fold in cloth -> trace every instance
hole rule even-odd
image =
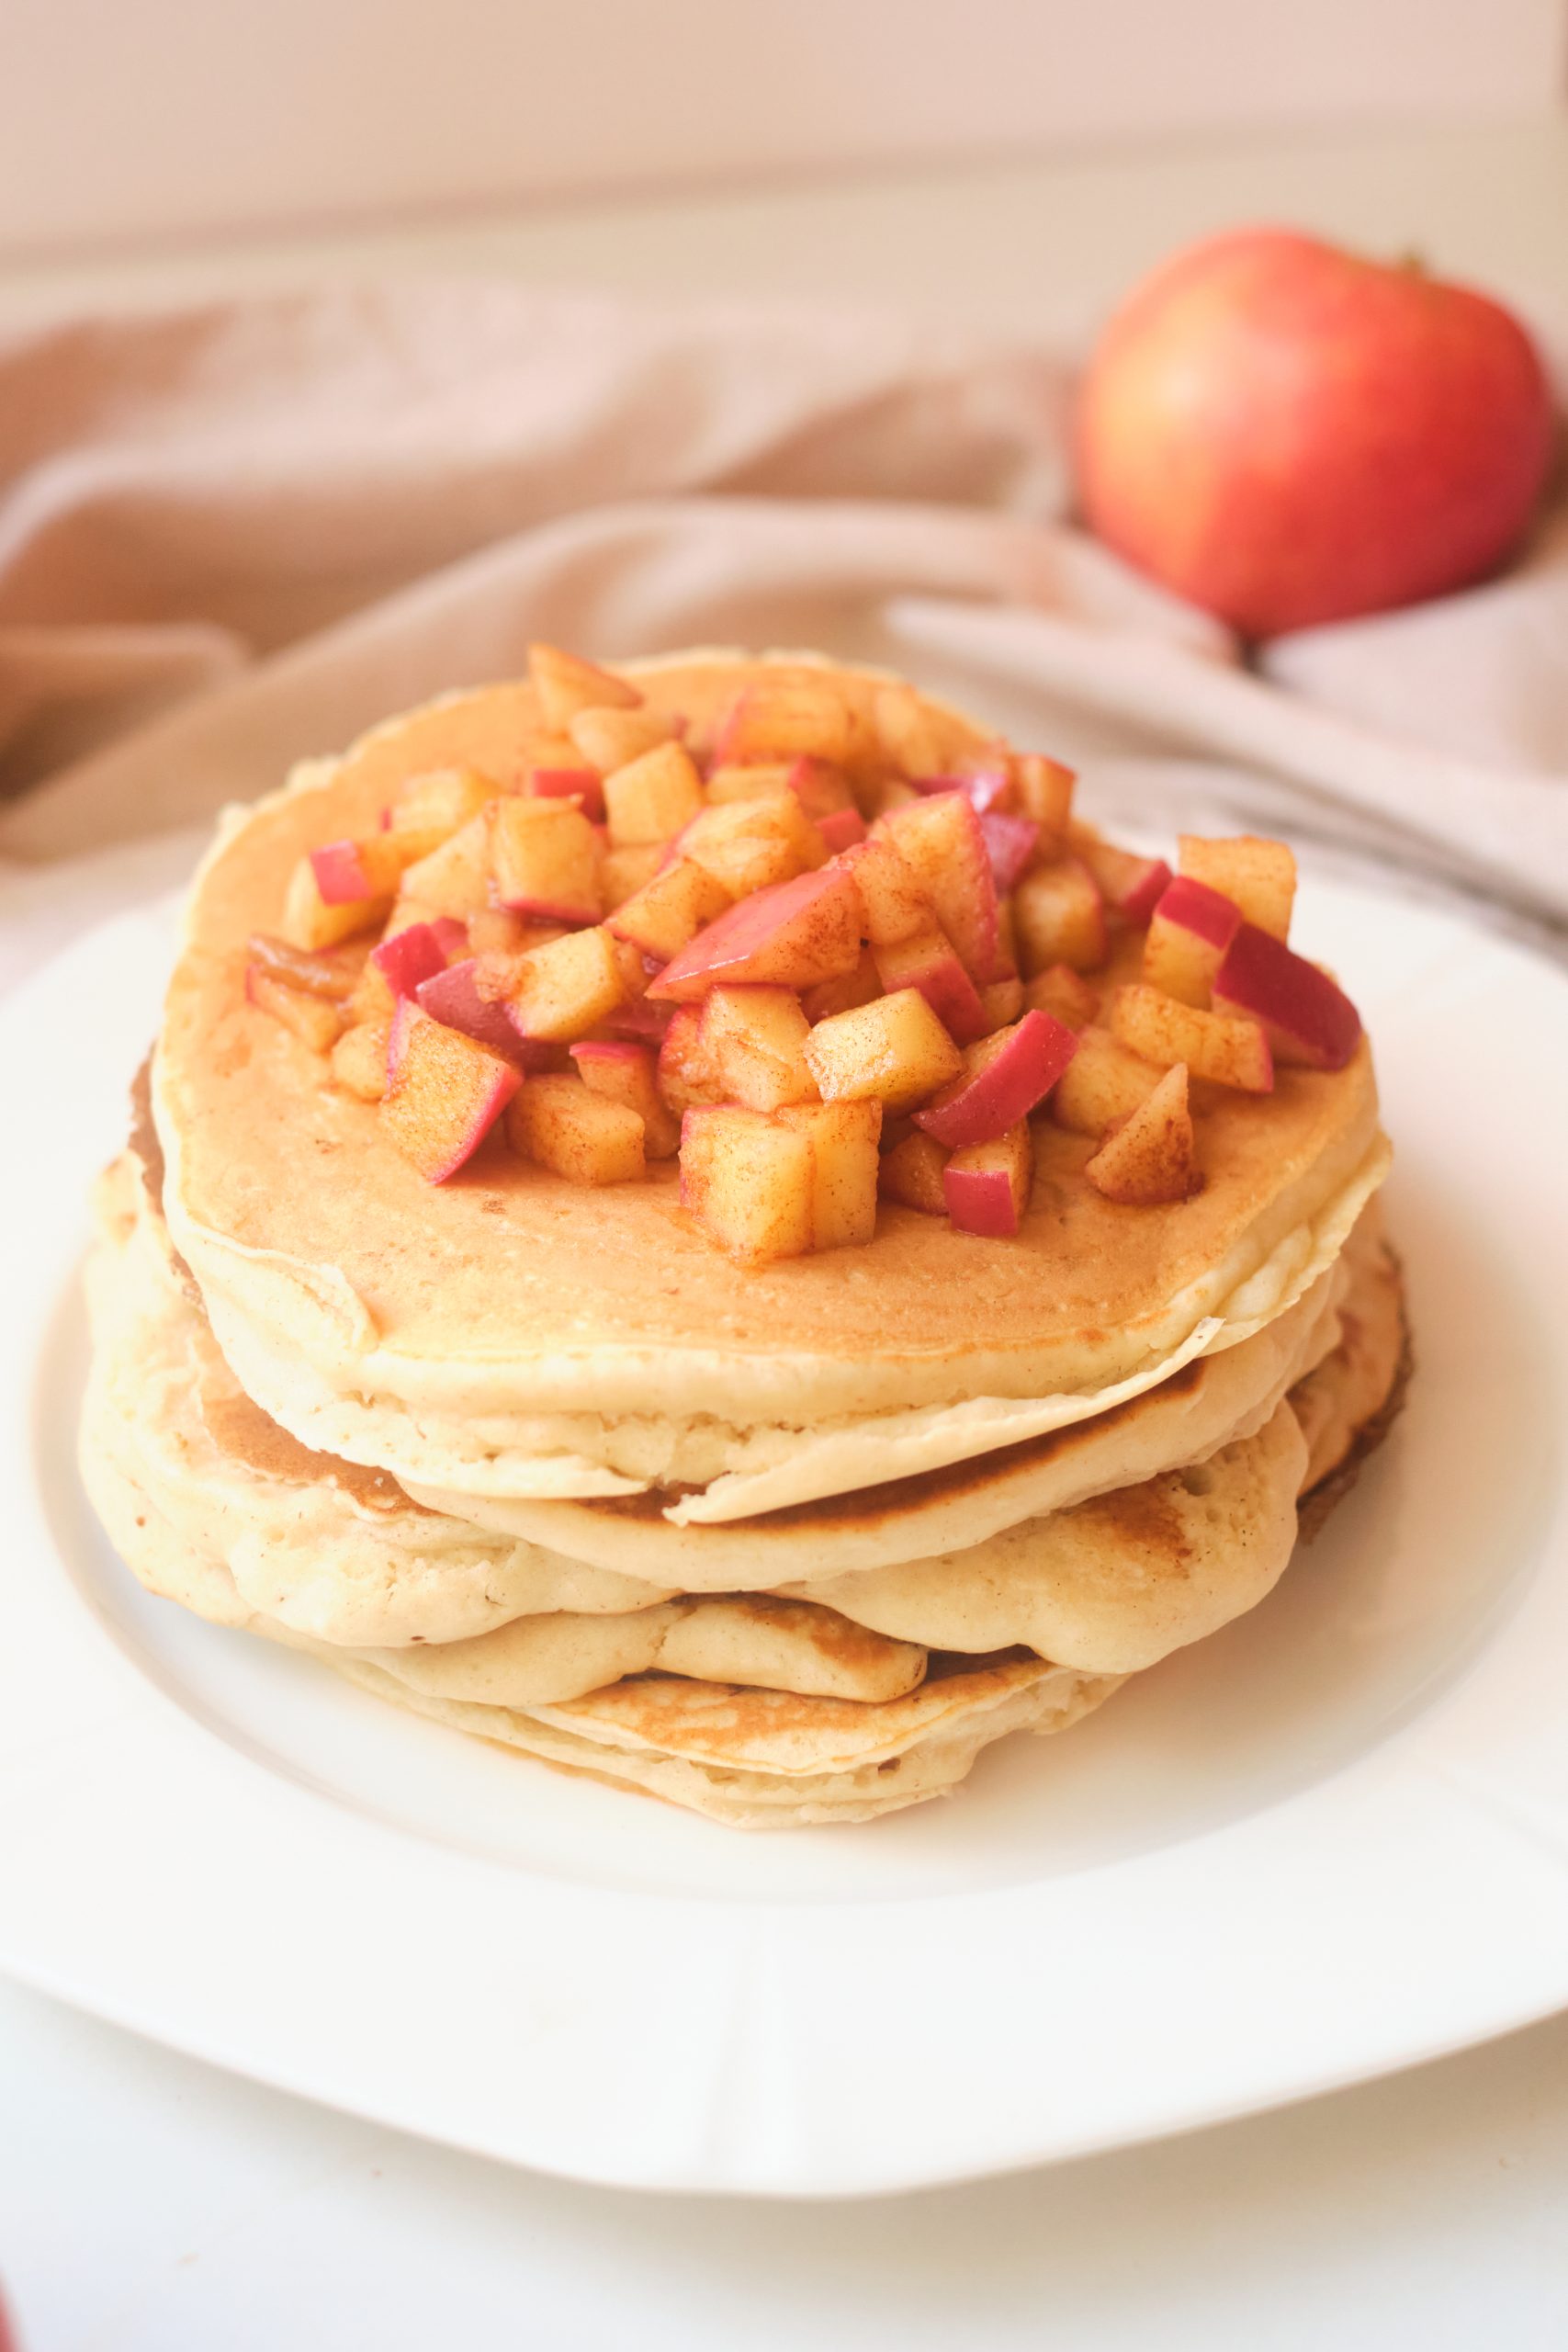
[[[1067,451],[1073,372],[1068,354],[885,319],[745,306],[682,311],[479,284],[403,284],[152,316],[88,321],[0,339],[0,908],[6,953],[48,901],[54,933],[186,856],[184,836],[160,853],[130,845],[206,821],[225,799],[266,789],[296,758],[338,748],[373,720],[434,693],[519,671],[535,635],[607,659],[696,641],[820,646],[848,658],[886,661],[1083,765],[1092,801],[1096,768],[1135,753],[1148,779],[1168,753],[1223,762],[1243,808],[1252,776],[1271,820],[1568,923],[1568,507],[1545,522],[1529,556],[1496,582],[1406,612],[1274,640],[1249,669],[1225,629],[1142,580],[1071,526]]]

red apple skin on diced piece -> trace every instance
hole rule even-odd
[[[1214,975],[1242,922],[1240,911],[1230,899],[1201,882],[1179,875],[1169,883],[1156,905],[1145,940],[1143,973],[1145,983],[1201,1010],[1208,1006]]]
[[[945,1203],[954,1226],[960,1230],[984,1238],[1010,1238],[1017,1235],[1029,1203],[1033,1173],[1033,1144],[1027,1123],[1021,1120],[996,1137],[955,1150],[942,1171]]]
[[[796,795],[807,816],[819,826],[825,817],[858,814],[847,777],[840,768],[825,761],[803,755],[789,763],[783,773],[785,786]]]
[[[1202,1179],[1196,1164],[1194,1137],[1189,1102],[1189,1072],[1179,1062],[1168,1071],[1139,1108],[1111,1131],[1085,1166],[1086,1180],[1104,1197],[1123,1205],[1142,1207],[1171,1204],[1187,1199],[1201,1187]]]
[[[919,989],[906,989],[820,1022],[811,1030],[804,1057],[824,1101],[878,1100],[888,1114],[907,1110],[957,1076],[963,1065],[960,1051]]]
[[[873,950],[882,989],[889,995],[908,987],[919,989],[950,1035],[960,1045],[971,1043],[993,1027],[978,992],[945,936],[935,926],[895,945]]]
[[[1008,765],[998,763],[955,774],[924,776],[919,775],[909,779],[917,794],[926,798],[954,791],[966,795],[978,814],[984,814],[1012,795],[1013,781]]]
[[[342,840],[322,845],[310,853],[310,859],[321,901],[331,907],[357,905],[386,895],[395,888],[402,867],[397,860],[373,859],[371,843],[352,840]]]
[[[1103,898],[1091,872],[1082,858],[1073,855],[1033,868],[1021,878],[1012,896],[1013,918],[1026,978],[1059,963],[1083,973],[1099,969],[1108,957],[1110,942]]]
[[[680,1145],[680,1123],[660,1099],[656,1080],[656,1055],[651,1046],[629,1041],[593,1040],[579,1042],[569,1050],[588,1089],[637,1113],[643,1122],[645,1153],[650,1160],[673,1158]]]
[[[280,918],[280,933],[289,945],[305,953],[317,953],[333,948],[357,933],[381,923],[392,903],[390,891],[379,898],[329,904],[320,892],[311,858],[307,855],[299,860],[290,876]]]
[[[1134,928],[1145,927],[1173,877],[1166,861],[1128,852],[1096,837],[1076,836],[1079,852],[1090,868],[1109,909],[1123,923]]]
[[[864,841],[866,837],[866,824],[858,810],[851,807],[826,813],[814,820],[829,854],[836,854]]]
[[[1043,1012],[1032,1011],[1011,1028],[996,1033],[969,1049],[962,1071],[932,1103],[915,1114],[917,1125],[948,1148],[957,1150],[993,1139],[1025,1118],[1043,1102],[1072,1060],[1078,1043],[1076,1034]]]
[[[288,986],[254,962],[246,969],[245,985],[247,1000],[259,1010],[266,1012],[314,1050],[324,1053],[334,1044],[345,1023],[341,1004]]]
[[[537,797],[577,799],[590,821],[602,822],[606,815],[602,779],[596,769],[535,766],[527,772],[527,789],[530,796]]]
[[[951,1155],[931,1137],[917,1130],[903,1136],[880,1159],[879,1187],[883,1196],[927,1215],[945,1216],[948,1207],[942,1177]]]
[[[809,1137],[784,1121],[745,1109],[723,1106],[688,1109],[682,1122],[681,1148],[681,1203],[717,1245],[746,1264],[803,1254],[812,1248],[814,1197],[813,1158]]]
[[[431,1184],[446,1181],[471,1157],[523,1082],[513,1065],[470,1038],[419,1013],[412,1000],[401,999],[399,1012],[412,1014],[378,1114],[389,1137]]]
[[[1193,878],[1233,901],[1246,920],[1282,942],[1288,939],[1296,888],[1296,863],[1288,845],[1269,838],[1247,836],[1213,839],[1184,834],[1179,837],[1179,868],[1182,876]]]
[[[980,823],[990,861],[993,878],[998,891],[1005,895],[1013,889],[1035,855],[1041,838],[1040,828],[1032,820],[996,810],[987,810],[980,814]]]
[[[740,900],[697,934],[651,982],[648,995],[656,1000],[693,1001],[716,983],[766,983],[803,989],[854,970],[860,960],[862,908],[852,878],[840,868],[827,865]]]
[[[554,1066],[530,1042],[520,1036],[503,1001],[488,998],[479,986],[479,959],[470,958],[446,967],[420,982],[413,992],[422,1010],[433,1018],[513,1060],[520,1068]]]
[[[1110,1027],[1118,1040],[1146,1061],[1163,1069],[1183,1062],[1194,1077],[1250,1093],[1268,1093],[1274,1088],[1272,1054],[1262,1024],[1249,1016],[1235,1017],[1189,1006],[1142,983],[1119,988],[1111,1000]]]
[[[1024,994],[1025,1007],[1045,1012],[1070,1028],[1080,1030],[1098,1017],[1101,992],[1066,965],[1054,965],[1027,983]]]
[[[1329,977],[1269,933],[1245,922],[1235,934],[1216,974],[1213,990],[1215,1011],[1261,1023],[1275,1057],[1280,1062],[1334,1071],[1345,1067],[1355,1055],[1363,1027],[1355,1005]]]
[[[879,1102],[863,1102],[784,1106],[776,1115],[806,1136],[812,1150],[812,1248],[818,1250],[868,1244],[874,1236],[878,1199],[879,1141],[883,1114]]]
[[[467,943],[464,927],[441,918],[441,924],[420,922],[383,940],[371,953],[371,959],[387,981],[395,997],[415,996],[422,984],[447,969],[447,956],[452,946]]]
[[[1004,976],[998,968],[998,896],[985,835],[972,802],[961,792],[917,801],[880,820],[914,874],[917,884],[931,903],[940,923],[976,986]]]

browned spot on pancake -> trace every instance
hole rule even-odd
[[[366,1508],[383,1514],[431,1515],[382,1470],[367,1468],[306,1447],[242,1393],[215,1394],[204,1390],[201,1400],[202,1418],[214,1441],[223,1452],[263,1476],[299,1485],[330,1482]]]
[[[808,1643],[819,1658],[852,1671],[880,1665],[886,1657],[890,1638],[859,1624],[819,1603],[796,1600],[762,1593],[744,1592],[715,1597],[741,1611],[760,1626],[768,1626]]]
[[[1142,1577],[1169,1579],[1188,1577],[1192,1555],[1181,1512],[1171,1499],[1168,1477],[1155,1477],[1114,1491],[1078,1507],[1075,1515],[1089,1516]]]

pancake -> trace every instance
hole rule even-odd
[[[883,1209],[874,1242],[738,1272],[678,1209],[673,1175],[586,1193],[488,1145],[458,1179],[431,1189],[386,1145],[370,1108],[321,1084],[319,1061],[290,1033],[244,1003],[241,978],[248,934],[275,922],[288,868],[313,842],[370,826],[398,778],[435,763],[468,759],[504,777],[523,755],[535,718],[527,688],[506,686],[456,699],[383,729],[337,764],[320,764],[229,827],[197,883],[157,1056],[153,1093],[175,1242],[200,1285],[220,1345],[251,1396],[307,1445],[466,1493],[601,1494],[729,1475],[736,1442],[761,1432],[775,1467],[804,1431],[838,1448],[831,1477],[842,1489],[953,1459],[953,1431],[918,1432],[891,1467],[858,1462],[855,1424],[995,1397],[1092,1414],[1128,1381],[1158,1380],[1190,1350],[1232,1342],[1290,1303],[1314,1252],[1314,1228],[1338,1204],[1346,1228],[1383,1169],[1371,1062],[1364,1046],[1343,1071],[1285,1070],[1267,1099],[1214,1090],[1202,1113],[1205,1188],[1188,1202],[1131,1215],[1079,1181],[1091,1145],[1042,1122],[1033,1197],[1018,1240],[988,1244],[897,1205]],[[650,701],[705,726],[761,664],[706,655],[635,671]],[[871,673],[834,672],[858,707],[876,690]],[[762,1507],[755,1493],[731,1498],[744,1516]],[[1028,1433],[992,1426],[984,1445]]]
[[[1310,1452],[1303,1491],[1316,1491],[1346,1464],[1354,1451],[1365,1451],[1381,1435],[1392,1399],[1396,1402],[1408,1372],[1409,1343],[1400,1264],[1386,1238],[1379,1204],[1374,1203],[1351,1234],[1344,1250],[1348,1279],[1337,1344],[1292,1392],[1292,1402]]]

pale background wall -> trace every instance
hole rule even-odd
[[[1562,106],[1568,37],[1565,0],[0,0],[0,260],[144,243],[421,219],[558,198],[749,181],[818,170],[1310,123],[1542,118]]]

